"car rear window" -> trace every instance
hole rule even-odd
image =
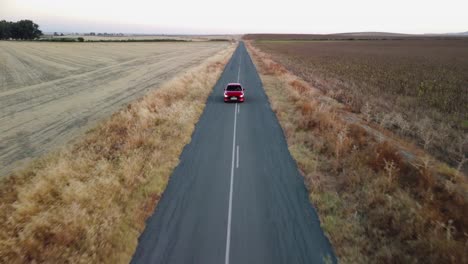
[[[226,90],[229,91],[242,91],[242,87],[239,85],[229,85]]]

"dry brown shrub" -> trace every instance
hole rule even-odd
[[[399,154],[397,149],[387,141],[379,143],[374,147],[374,155],[371,156],[368,162],[369,166],[376,171],[383,171],[387,162],[393,162],[397,167],[401,167],[402,162],[402,158]]]
[[[358,148],[362,148],[368,146],[369,144],[374,142],[374,141],[366,130],[360,126],[356,124],[350,124],[349,127],[349,135],[351,139],[352,137],[352,145]]]
[[[292,80],[289,84],[294,90],[298,91],[299,94],[303,95],[307,93],[310,89],[305,83],[298,80]]]
[[[303,115],[308,115],[312,114],[315,110],[315,104],[314,104],[311,102],[302,102],[302,104],[300,108],[302,116]]]

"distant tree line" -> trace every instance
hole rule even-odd
[[[42,31],[39,29],[39,25],[35,24],[32,20],[23,20],[15,22],[0,20],[0,39],[3,40],[13,39],[20,40],[29,40],[36,39],[43,35]]]

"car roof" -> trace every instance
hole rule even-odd
[[[238,86],[236,85],[241,86],[243,86],[239,83],[228,83],[227,86]]]

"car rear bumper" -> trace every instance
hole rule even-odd
[[[236,97],[236,100],[231,100],[231,98],[229,97],[226,98],[225,96],[224,101],[225,102],[244,102],[244,97]]]

